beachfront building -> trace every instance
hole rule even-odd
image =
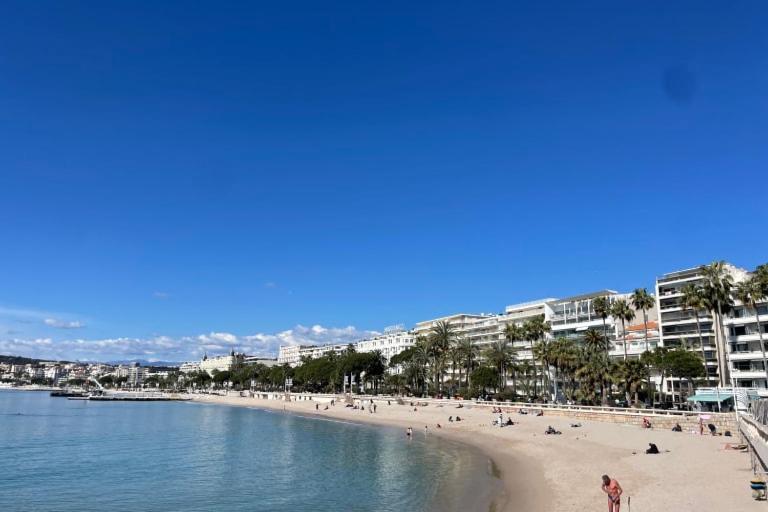
[[[361,340],[355,344],[356,351],[361,353],[379,351],[387,362],[394,356],[407,349],[415,345],[416,337],[415,332],[407,331],[401,326],[393,326],[385,329],[383,334],[378,335],[368,339]]]
[[[611,305],[620,298],[627,298],[614,290],[600,290],[549,302],[552,315],[548,318],[551,328],[551,337],[556,338],[565,338],[580,342],[588,330],[593,329],[605,334],[612,345],[616,342],[618,330],[617,323],[611,314],[605,320],[596,313],[594,307],[594,300],[601,297],[607,298]]]
[[[179,371],[183,374],[187,374],[200,371],[201,369],[200,362],[194,361],[192,362],[186,362],[180,365]]]
[[[270,367],[278,365],[278,360],[275,358],[267,358],[259,356],[245,356],[243,360],[243,364],[260,364],[264,366]]]
[[[763,362],[762,352],[760,348],[760,335],[762,334],[764,345],[768,340],[768,298],[764,298],[756,304],[757,311],[735,299],[732,309],[724,320],[728,346],[729,368],[734,385],[738,387],[768,389],[768,378]],[[734,273],[734,281],[737,283],[748,278],[752,275],[742,269]]]
[[[315,345],[300,345],[280,346],[277,361],[278,365],[287,364],[293,367],[298,366],[304,358],[316,358],[321,357],[329,353],[334,352],[340,354],[346,350],[350,344],[341,343],[339,344]]]
[[[686,348],[701,353],[703,348],[708,381],[717,382],[722,386],[730,385],[730,374],[728,365],[726,345],[723,328],[718,325],[712,312],[707,309],[694,310],[686,307],[683,302],[683,288],[687,285],[700,286],[704,284],[704,277],[699,266],[665,274],[657,279],[656,284],[657,307],[659,312],[659,318],[661,345],[668,348]],[[741,275],[746,272],[728,264],[725,269],[733,276]]]
[[[228,355],[213,357],[209,358],[206,354],[199,364],[201,370],[206,372],[212,376],[214,371],[220,372],[229,371],[236,365],[242,363],[244,358],[243,354],[237,354],[233,351]]]

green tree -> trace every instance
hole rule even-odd
[[[622,385],[627,396],[632,395],[634,396],[633,404],[637,405],[639,401],[638,397],[640,388],[647,376],[648,370],[646,364],[639,360],[624,360],[615,365],[614,370],[614,377],[617,383]]]
[[[645,288],[636,288],[631,297],[632,306],[638,311],[642,311],[644,327],[644,344],[645,352],[649,352],[648,327],[648,323],[647,312],[655,306],[655,300],[653,296],[649,294]],[[647,388],[650,392],[652,386],[650,378],[650,367],[647,366]]]
[[[506,370],[513,357],[513,351],[507,340],[503,338],[495,341],[488,345],[485,351],[485,358],[497,371],[500,380],[496,384],[497,390],[502,391],[506,386]]]
[[[604,349],[606,353],[610,350],[608,345],[609,341],[607,330],[607,319],[611,313],[611,304],[609,298],[606,296],[596,298],[591,302],[596,315],[602,319],[603,325],[603,336],[605,343]]]
[[[691,310],[694,314],[695,318],[698,337],[702,360],[706,362],[706,353],[704,347],[704,343],[701,329],[700,314],[700,310],[704,309],[708,309],[706,297],[702,288],[694,283],[687,283],[681,290],[682,295],[681,302],[681,306],[683,311]],[[705,366],[705,376],[708,382],[709,376]]]
[[[525,336],[529,341],[532,354],[534,353],[534,346],[545,338],[546,334],[551,330],[550,324],[545,319],[544,315],[538,315],[525,321],[523,325]],[[538,396],[538,393],[536,385],[537,378],[536,357],[534,356],[533,361],[534,387],[533,385],[534,396]]]
[[[766,360],[766,355],[763,337],[763,332],[757,303],[765,300],[766,296],[763,290],[762,284],[758,277],[751,277],[739,283],[734,287],[734,297],[741,302],[745,308],[750,309],[754,312],[756,319],[759,338],[759,344],[762,356],[764,370],[768,383],[768,360]]]
[[[704,278],[704,293],[707,298],[707,302],[715,319],[716,343],[719,379],[720,386],[727,386],[729,371],[727,367],[727,357],[725,345],[724,314],[730,310],[732,305],[731,296],[733,281],[724,261],[717,261],[699,268]]]
[[[428,351],[432,368],[433,378],[433,383],[438,394],[442,393],[442,380],[447,353],[456,337],[455,329],[446,321],[439,321],[431,328],[428,338]]]
[[[622,326],[622,335],[624,350],[624,360],[627,361],[627,345],[626,326],[626,322],[631,322],[635,317],[635,312],[624,299],[617,299],[611,307],[611,313],[614,318],[618,318],[621,322]]]
[[[474,386],[482,390],[482,394],[485,395],[488,389],[496,387],[499,377],[498,372],[495,368],[488,366],[481,366],[472,372],[472,382]]]

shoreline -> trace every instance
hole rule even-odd
[[[247,397],[191,394],[185,396],[194,402],[283,411],[304,416],[394,427],[404,429],[410,426],[419,434],[427,424],[431,433],[480,451],[499,473],[502,488],[494,498],[491,510],[498,512],[580,510],[605,506],[605,497],[600,488],[600,476],[606,473],[618,479],[634,504],[646,512],[663,512],[675,509],[703,512],[764,510],[764,504],[752,500],[748,483],[752,475],[747,454],[722,450],[726,442],[737,443],[739,438],[702,436],[656,429],[646,430],[630,425],[584,421],[581,428],[570,428],[571,418],[556,416],[511,415],[515,426],[500,428],[490,426],[493,416],[486,408],[472,406],[469,401],[459,410],[453,404],[412,407],[408,405],[387,404],[387,400],[371,397],[377,405],[377,413],[346,408],[340,402],[326,410],[324,399],[290,402]],[[644,450],[649,442],[658,443],[661,455],[645,455]],[[546,436],[542,433],[549,424],[561,431],[562,435]],[[461,423],[448,422],[448,416],[462,416]]]

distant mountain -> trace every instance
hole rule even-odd
[[[18,356],[4,355],[0,355],[0,363],[19,365],[33,364],[36,365],[44,361],[51,361],[51,359],[40,359],[30,358]],[[69,361],[60,361],[66,363]]]

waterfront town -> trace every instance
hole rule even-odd
[[[515,389],[513,398],[534,398],[561,402],[577,400],[574,386],[569,389],[567,364],[557,360],[566,356],[545,352],[549,346],[575,349],[603,339],[609,359],[626,366],[616,365],[617,372],[636,372],[626,376],[625,396],[640,392],[646,381],[645,400],[678,407],[700,406],[709,407],[734,406],[732,398],[696,393],[696,388],[740,388],[756,396],[768,393],[767,380],[760,343],[768,326],[768,298],[760,287],[765,265],[752,272],[723,261],[714,264],[666,273],[656,279],[655,290],[618,291],[603,289],[563,298],[546,298],[509,305],[500,313],[459,313],[417,322],[410,330],[401,325],[388,327],[379,335],[352,343],[281,346],[276,358],[235,353],[205,355],[200,360],[164,366],[45,361],[27,362],[0,362],[0,380],[6,384],[32,384],[62,387],[83,384],[91,376],[109,387],[138,388],[175,388],[192,385],[259,386],[259,382],[282,388],[301,363],[350,353],[373,354],[380,362],[375,368],[366,363],[348,376],[350,387],[355,373],[360,393],[376,386],[386,372],[399,391],[451,394],[471,394],[462,382],[462,369],[468,385],[474,359],[487,361],[496,372],[481,392],[502,391],[511,383]],[[446,347],[442,361],[432,360],[431,366],[441,366],[441,376],[411,379],[405,373],[417,345],[433,337],[436,329],[451,339],[442,340],[457,350]],[[671,352],[686,352],[695,358],[682,362],[685,371],[678,372],[651,358],[650,354]],[[242,372],[239,382],[233,370],[257,366],[265,370],[260,381],[254,373]],[[304,382],[306,390],[330,391],[331,382],[321,385]],[[709,296],[713,286],[725,283],[725,297]],[[542,380],[542,392],[537,393],[536,382]],[[691,361],[702,366],[691,371]],[[544,380],[549,384],[547,393],[543,392]],[[515,379],[525,382],[518,390]],[[649,397],[649,386],[656,392]]]

